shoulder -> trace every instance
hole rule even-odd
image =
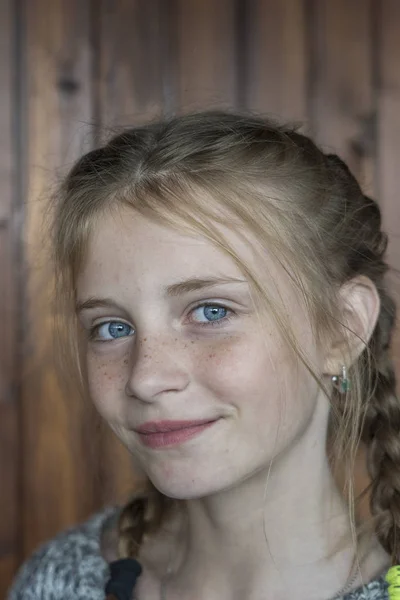
[[[108,576],[108,566],[101,554],[100,545],[102,532],[107,523],[113,520],[118,514],[118,509],[110,508],[97,514],[79,526],[70,529],[60,534],[52,540],[41,547],[23,564],[9,592],[8,600],[104,600],[104,586]]]

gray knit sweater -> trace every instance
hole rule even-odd
[[[105,600],[104,588],[108,577],[108,566],[100,554],[100,535],[104,523],[115,513],[115,509],[108,509],[96,515],[82,525],[64,532],[40,548],[36,552],[21,568],[7,596],[7,600]],[[382,577],[355,591],[345,596],[342,600],[388,600],[387,585]]]

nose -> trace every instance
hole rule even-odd
[[[130,372],[125,389],[127,396],[134,397],[143,402],[156,402],[163,394],[181,392],[186,388],[189,382],[189,374],[184,359],[185,350],[177,340],[169,336],[162,338],[154,335],[152,340],[146,337],[138,341],[132,354],[130,366]]]

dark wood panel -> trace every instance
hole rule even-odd
[[[207,108],[217,108],[235,106],[237,102],[236,77],[237,59],[236,49],[235,26],[236,21],[235,4],[232,0],[177,0],[174,4],[176,8],[175,28],[171,35],[176,36],[178,69],[177,76],[177,102],[179,111],[190,111]]]
[[[18,304],[16,275],[21,269],[16,241],[19,236],[18,204],[13,190],[15,163],[15,150],[12,127],[12,108],[15,102],[15,91],[16,62],[14,53],[15,39],[15,27],[13,6],[11,0],[3,0],[0,4],[0,188],[0,311],[1,319],[0,372],[0,516],[0,597],[4,598],[9,583],[17,566],[19,555],[20,516],[19,479],[19,444],[17,383],[17,341],[22,329],[16,325],[21,317]]]
[[[0,227],[3,228],[11,213],[12,209],[12,184],[13,154],[11,146],[11,133],[12,111],[13,70],[15,57],[13,52],[15,40],[14,37],[14,25],[12,5],[12,0],[3,0],[0,4],[0,68],[0,80],[1,84],[0,91],[0,180],[1,184],[0,207]]]
[[[333,150],[346,160],[365,188],[370,192],[375,193],[375,126],[376,108],[373,75],[373,0],[360,0],[346,1],[316,0],[313,4],[310,27],[310,58],[312,65],[310,96],[314,132],[319,142],[323,144],[327,150]]]
[[[284,2],[277,0],[249,0],[243,3],[244,8],[239,24],[239,31],[242,30],[240,54],[240,64],[243,64],[243,91],[243,103],[252,110],[263,113],[267,113],[276,118],[302,122],[308,119],[307,92],[309,63],[307,53],[307,25],[306,2],[302,0],[288,0]]]
[[[0,504],[0,597],[5,598],[5,591],[18,563],[20,547],[21,521],[21,508],[19,492],[20,464],[19,460],[20,452],[19,420],[17,396],[17,387],[16,342],[21,331],[17,326],[17,319],[21,317],[17,304],[16,285],[14,277],[16,263],[13,254],[15,246],[15,239],[10,228],[0,230],[0,313],[2,317],[0,357],[0,479],[1,483]]]
[[[26,286],[26,316],[25,363],[21,378],[22,390],[24,511],[22,515],[24,536],[24,551],[27,555],[41,541],[82,518],[92,510],[93,504],[88,483],[91,476],[88,460],[88,441],[84,440],[82,431],[86,420],[84,408],[77,397],[63,393],[53,365],[51,302],[52,283],[47,256],[44,251],[46,238],[43,229],[43,217],[47,207],[56,172],[62,173],[77,156],[91,145],[92,135],[89,124],[92,118],[92,58],[89,3],[76,0],[26,0],[24,4],[24,16],[26,23],[26,37],[24,51],[27,72],[26,89],[26,124],[26,161],[27,167],[25,249],[29,271]]]
[[[379,102],[378,135],[379,186],[385,227],[389,234],[390,240],[388,251],[389,261],[393,268],[397,270],[392,279],[394,291],[400,312],[400,201],[399,190],[400,136],[400,4],[397,0],[383,0],[378,3],[379,11],[378,19],[379,27],[379,79],[378,96]],[[400,380],[400,322],[394,342],[394,349],[398,376]]]
[[[163,110],[163,94],[164,90],[163,67],[168,41],[168,20],[164,19],[166,15],[165,6],[161,0],[102,0],[97,36],[100,59],[96,91],[98,95],[99,113],[103,128],[102,137],[109,135],[107,128],[139,123],[161,115]]]

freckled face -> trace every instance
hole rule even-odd
[[[78,315],[88,335],[86,358],[90,393],[96,407],[120,439],[135,456],[156,487],[170,497],[187,498],[205,496],[230,487],[268,467],[273,457],[293,446],[311,421],[319,393],[315,382],[294,357],[271,320],[262,329],[255,312],[247,282],[231,258],[200,237],[189,237],[154,223],[127,209],[117,215],[103,217],[91,239],[86,263],[77,281],[77,299],[82,308]],[[213,423],[193,436],[173,444],[175,438],[161,438],[161,445],[147,444],[137,430],[142,424],[169,421],[207,420]],[[321,360],[311,336],[309,321],[293,289],[272,264],[268,269],[283,279],[278,285],[292,319],[292,325],[310,358],[317,367]],[[175,284],[194,279],[213,280],[218,277],[225,281],[199,289],[178,289]],[[255,259],[250,248],[231,233],[224,231],[241,256],[252,263]]]

